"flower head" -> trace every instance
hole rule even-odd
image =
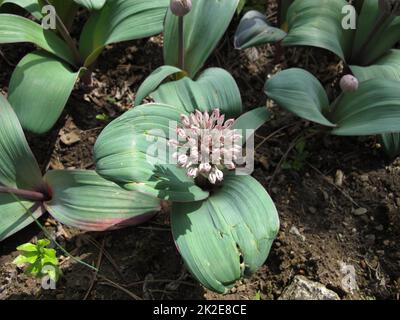
[[[170,8],[172,13],[177,16],[182,17],[186,15],[191,11],[192,7],[192,1],[190,0],[171,0],[170,4]]]
[[[352,75],[348,74],[342,77],[340,81],[340,86],[343,92],[352,92],[357,91],[359,86],[359,82],[357,78]]]
[[[232,129],[235,122],[234,118],[225,121],[225,115],[221,115],[219,109],[215,109],[212,113],[197,111],[189,115],[181,115],[181,122],[177,129],[178,140],[170,140],[169,145],[176,148],[177,152],[174,155],[177,161],[177,166],[187,169],[187,175],[194,178],[202,176],[208,179],[210,183],[215,184],[223,180],[224,175],[223,172],[224,169],[232,170],[236,168],[235,162],[241,154],[242,150],[241,141],[243,136]]]

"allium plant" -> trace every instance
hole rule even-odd
[[[32,0],[0,0],[0,9],[6,9],[10,3],[15,4],[27,10],[32,16],[33,20],[18,15],[0,13],[0,44],[26,42],[34,44],[39,49],[28,54],[19,62],[11,78],[9,86],[9,99],[24,129],[39,134],[49,131],[54,125],[60,116],[79,77],[85,83],[90,83],[92,70],[97,59],[107,45],[123,41],[139,39],[157,34],[162,31],[164,18],[169,4],[169,0]],[[84,25],[78,40],[72,37],[70,31],[80,5],[90,11],[90,16]],[[49,18],[52,14],[56,14],[54,20],[56,29],[46,29],[41,26],[41,22]],[[56,12],[41,10],[48,8],[48,4],[54,6]],[[30,101],[28,106],[25,101]],[[79,46],[75,43],[79,40]]]
[[[274,76],[266,82],[265,89],[266,95],[282,107],[302,118],[324,126],[328,129],[331,134],[345,136],[358,136],[384,134],[399,131],[400,115],[400,81],[384,79],[372,79],[360,83],[353,75],[346,75],[341,79],[340,84],[343,91],[334,101],[330,102],[323,86],[313,75],[302,69],[293,68],[281,72]]]
[[[340,0],[281,0],[279,28],[271,25],[262,13],[255,11],[250,11],[244,15],[235,36],[235,48],[243,49],[268,43],[276,43],[286,46],[306,46],[317,47],[331,51],[342,59],[360,83],[373,79],[400,81],[400,50],[394,49],[395,45],[400,39],[400,0],[358,0],[352,1],[353,6],[350,6],[350,1]],[[400,155],[400,139],[399,126],[387,128],[396,131],[391,132],[381,127],[378,131],[386,133],[381,138],[385,148],[390,156]],[[376,92],[376,97],[381,97],[384,92]],[[297,114],[301,116],[302,111],[297,110]],[[375,131],[371,128],[371,132]]]
[[[181,124],[177,128],[178,140],[170,140],[169,145],[178,150],[173,155],[177,162],[178,166],[186,169],[188,177],[197,178],[201,177],[205,178],[212,184],[223,181],[223,169],[234,170],[236,167],[235,162],[242,152],[242,135],[235,132],[232,128],[234,124],[234,119],[225,120],[225,116],[220,114],[220,109],[215,109],[211,115],[207,112],[202,113],[198,111],[189,115],[181,115]]]
[[[12,108],[5,98],[0,95],[0,235],[0,242],[22,229],[47,212],[60,222],[83,230],[98,231],[117,229],[129,225],[134,225],[150,219],[160,210],[160,201],[154,197],[137,192],[124,190],[114,183],[101,178],[95,171],[71,170],[63,170],[49,171],[43,176],[36,160],[26,141],[23,131]]]
[[[243,157],[242,144],[247,141],[248,135],[240,129],[255,129],[267,120],[268,114],[266,108],[255,109],[243,115],[236,120],[225,118],[222,110],[212,109],[201,112],[197,110],[190,113],[181,107],[153,103],[135,107],[108,125],[100,135],[96,143],[94,152],[97,171],[101,176],[114,182],[126,189],[154,196],[170,204],[171,223],[173,235],[177,248],[190,272],[206,287],[217,292],[224,293],[239,279],[256,271],[265,261],[279,228],[279,221],[276,209],[270,197],[261,185],[252,177],[239,170],[245,163],[237,164],[236,160]]]
[[[224,70],[219,68],[209,68],[199,74],[199,72],[225,33],[232,19],[239,4],[239,0],[171,0],[171,5],[166,17],[164,28],[164,66],[157,69],[143,82],[135,97],[135,105],[140,105],[148,95],[154,102],[183,106],[194,103],[198,109],[220,107],[230,108],[236,112],[228,112],[227,116],[237,116],[241,114],[241,102],[239,90],[232,76]],[[228,105],[221,105],[222,101],[213,105],[208,105],[210,99],[215,100],[218,95],[232,96]],[[193,109],[187,111],[192,113]]]

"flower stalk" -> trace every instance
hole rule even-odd
[[[191,11],[192,7],[192,0],[171,0],[170,5],[170,9],[173,14],[178,17],[178,44],[179,48],[178,59],[178,66],[181,70],[185,70],[185,52],[184,29],[184,17]]]
[[[11,194],[25,200],[36,201],[40,202],[48,200],[48,196],[41,192],[27,190],[12,188],[8,187],[0,186],[0,193],[7,194]]]

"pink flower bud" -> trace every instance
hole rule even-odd
[[[357,91],[359,86],[359,82],[357,78],[352,75],[348,74],[344,76],[343,76],[341,80],[340,81],[340,86],[343,92],[353,92]]]
[[[223,127],[223,129],[232,129],[230,128],[234,125],[235,121],[234,119],[230,119],[226,121]]]
[[[170,4],[170,8],[172,13],[177,16],[182,17],[186,15],[191,11],[192,7],[192,1],[190,0],[171,0]]]
[[[178,165],[181,166],[185,166],[187,163],[188,159],[187,155],[181,154],[180,156],[179,154],[178,161]]]
[[[186,127],[190,127],[190,120],[188,116],[182,114],[181,116],[181,120],[182,124]]]

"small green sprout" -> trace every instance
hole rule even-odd
[[[51,281],[57,282],[62,274],[56,254],[56,250],[52,249],[46,248],[50,243],[50,241],[46,239],[41,239],[43,240],[38,240],[37,244],[28,243],[18,246],[16,249],[22,253],[13,261],[13,264],[18,265],[26,265],[27,267],[25,271],[25,274],[40,278],[48,276]]]
[[[98,114],[96,117],[97,120],[102,121],[106,121],[110,118],[109,117],[107,114],[103,113],[102,114]]]
[[[261,292],[259,291],[257,291],[253,299],[254,300],[262,300]]]
[[[306,142],[304,139],[300,139],[300,140],[296,145],[295,149],[296,153],[292,160],[289,160],[283,163],[282,168],[288,170],[290,170],[299,171],[303,169],[306,162],[310,155],[310,154],[306,149]]]

